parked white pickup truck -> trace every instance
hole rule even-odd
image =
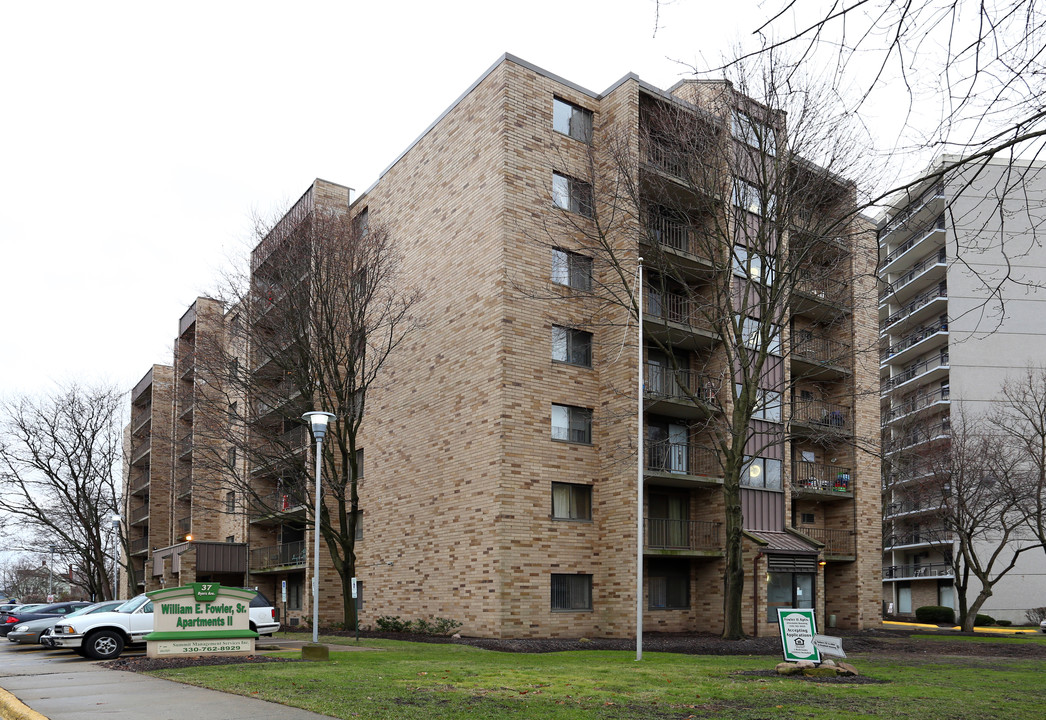
[[[51,644],[58,648],[69,648],[84,656],[99,660],[106,660],[118,657],[127,646],[145,644],[144,637],[153,631],[153,604],[146,595],[139,595],[110,612],[99,613],[66,619],[56,624],[52,629]],[[249,607],[250,629],[262,635],[268,635],[279,629],[274,609],[264,595],[257,593]]]

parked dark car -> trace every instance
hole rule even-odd
[[[43,607],[47,604],[45,603],[37,603],[35,604],[18,604],[10,606],[6,609],[0,608],[0,624],[4,623],[9,615],[15,612],[30,612]]]
[[[17,623],[7,636],[10,642],[26,644],[47,644],[41,641],[42,635],[61,619],[99,612],[105,612],[110,611],[122,604],[122,600],[114,600],[91,604],[62,616],[51,617],[30,621]]]
[[[14,610],[5,617],[0,625],[0,636],[7,636],[16,625],[45,618],[61,618],[78,609],[93,604],[85,601],[73,601],[46,605],[27,611],[23,608]]]

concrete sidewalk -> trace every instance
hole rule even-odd
[[[46,665],[23,666],[19,663],[6,664],[0,674],[0,688],[8,692],[0,692],[0,717],[6,720],[180,720],[329,720],[330,717],[261,700],[195,687],[131,672],[109,670],[74,656],[47,659]],[[346,646],[329,646],[336,651],[346,651]]]

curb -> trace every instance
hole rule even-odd
[[[33,710],[20,701],[19,699],[8,691],[0,688],[0,717],[4,720],[49,720],[47,717]]]

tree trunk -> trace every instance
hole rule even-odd
[[[724,627],[722,638],[729,640],[739,640],[745,637],[742,622],[742,611],[744,587],[743,545],[742,540],[743,519],[740,501],[740,487],[724,487],[726,538],[724,585]]]

